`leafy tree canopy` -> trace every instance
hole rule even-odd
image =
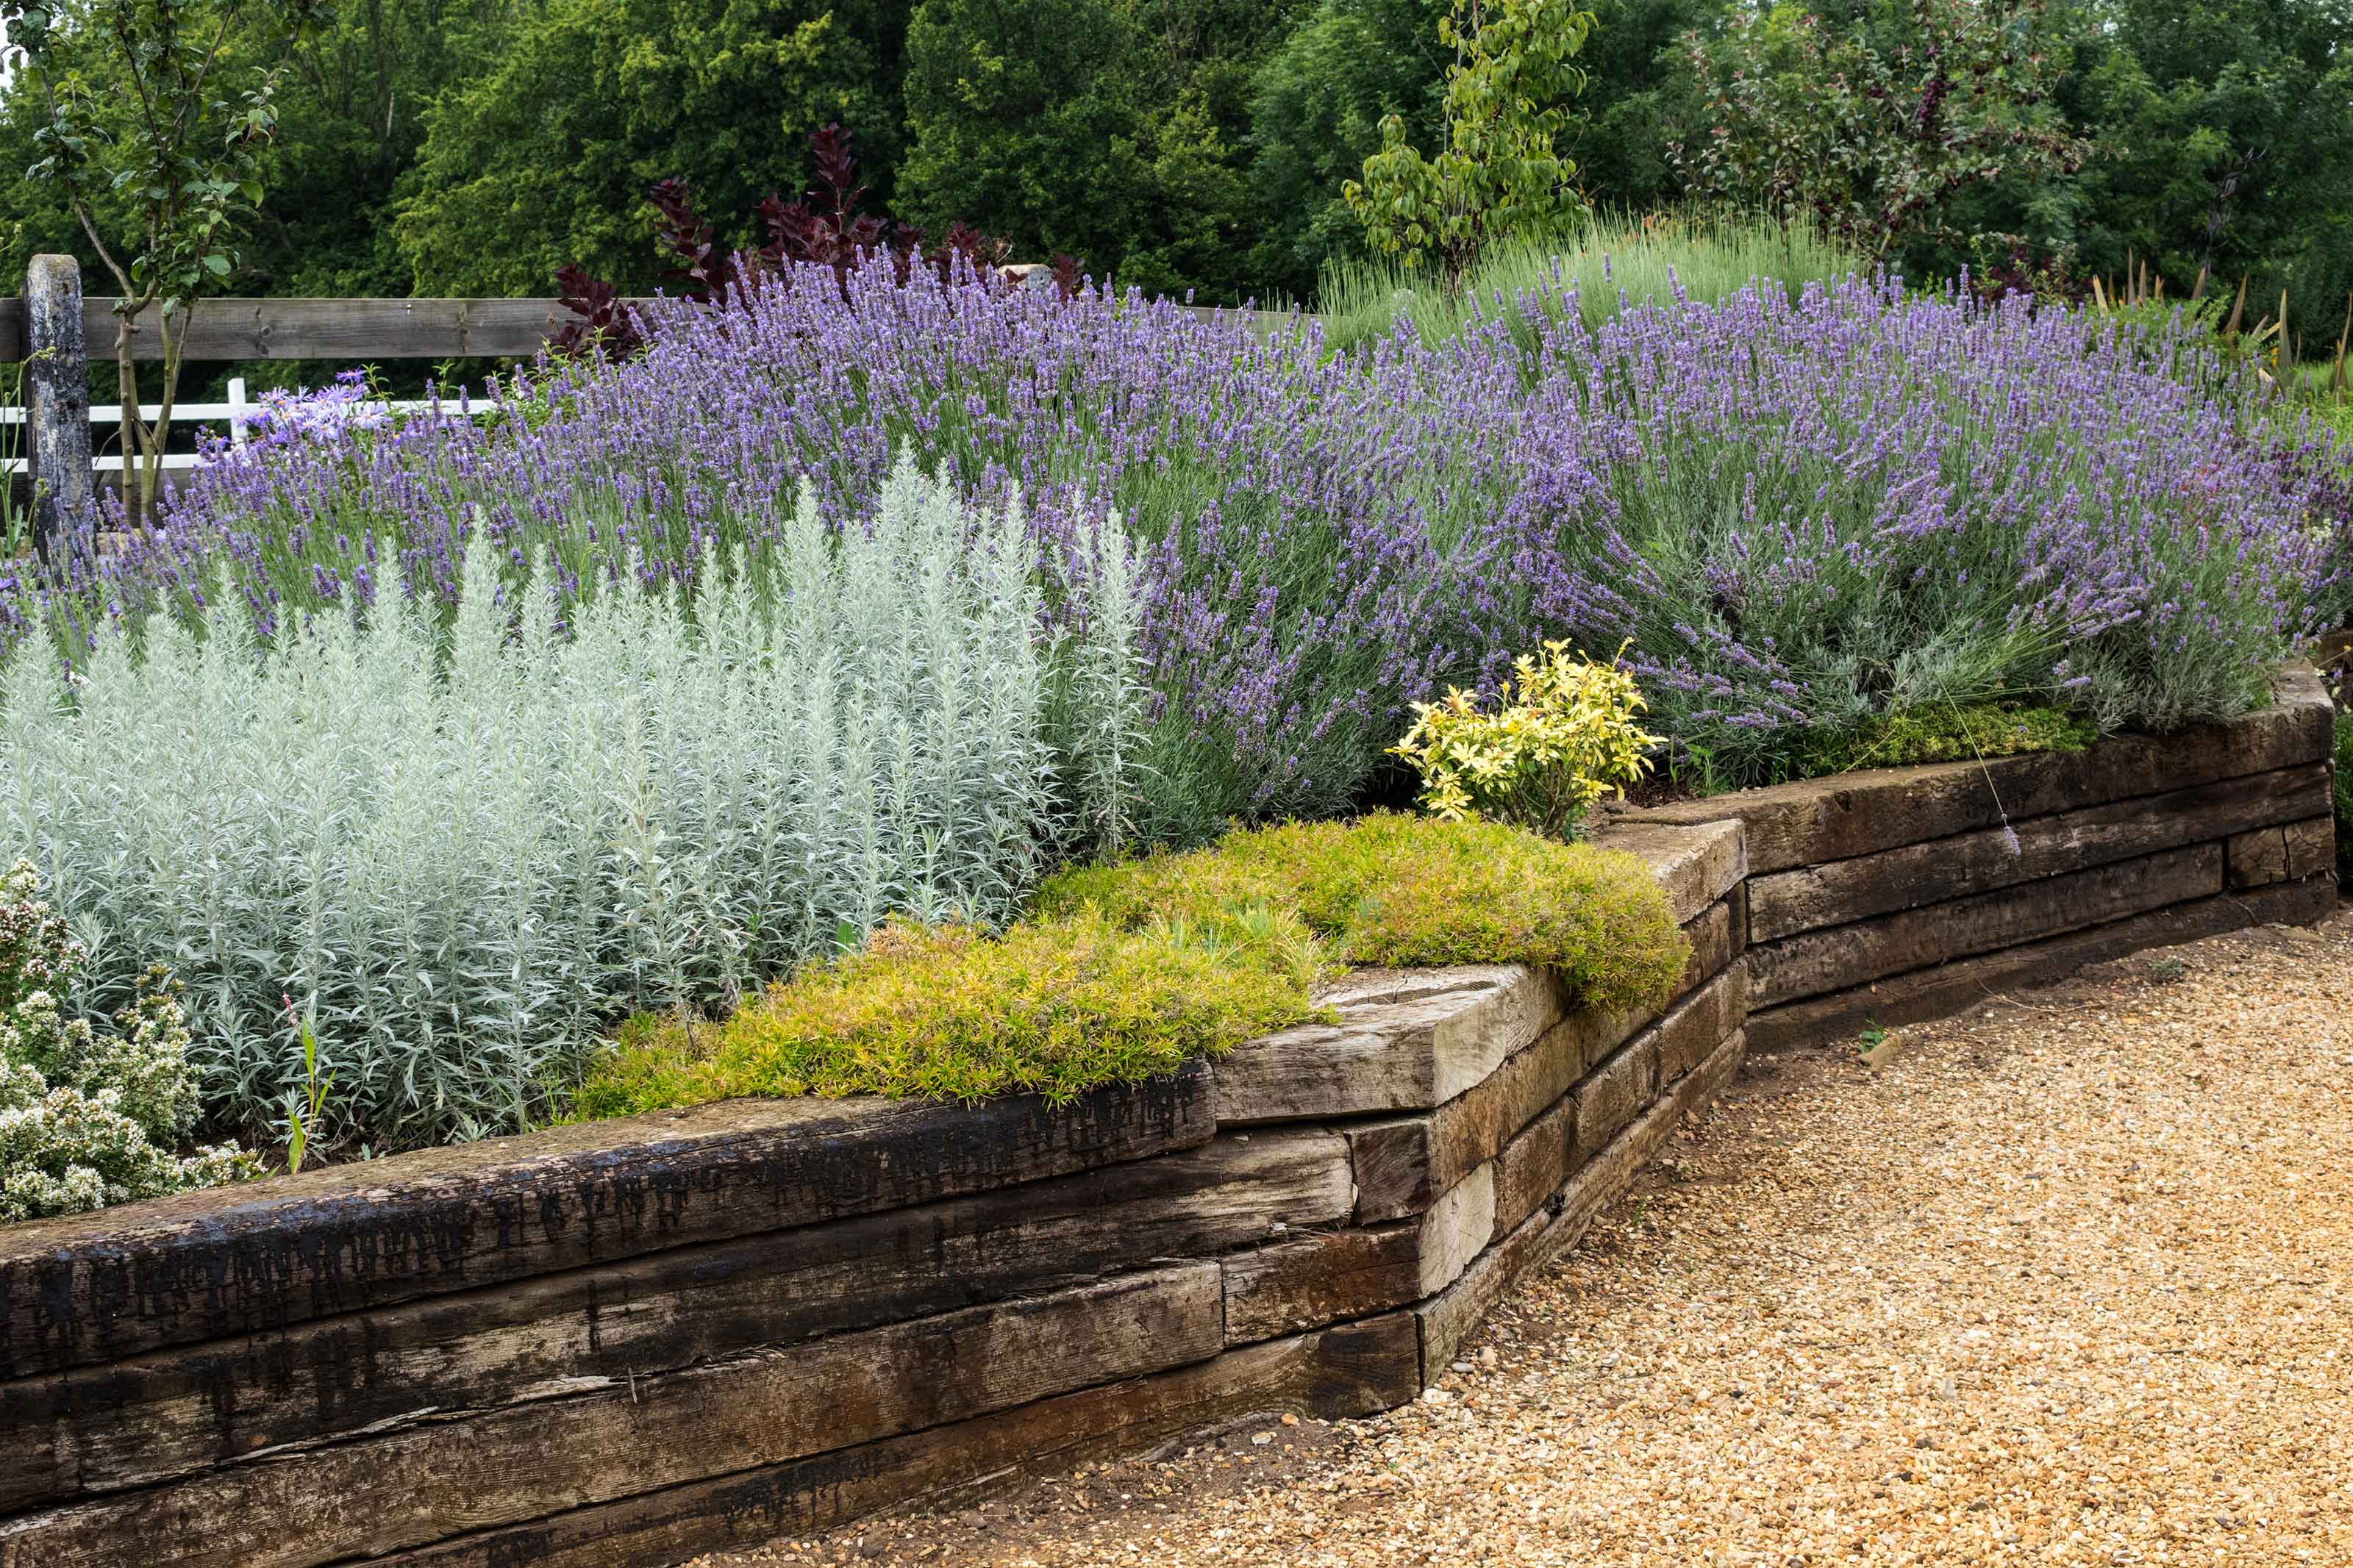
[[[346,0],[325,10],[313,28],[290,42],[273,37],[259,12],[235,17],[217,68],[232,80],[246,81],[263,65],[282,65],[274,99],[276,136],[259,153],[263,198],[243,228],[238,290],[257,293],[400,296],[411,292],[412,272],[390,233],[390,205],[423,140],[423,112],[445,83],[464,78],[470,67],[464,45],[489,26],[477,0]],[[99,265],[58,186],[28,182],[12,185],[14,224],[0,224],[0,270],[16,279],[36,252],[74,253],[92,274]],[[117,132],[126,128],[131,99],[108,37],[83,26],[78,8],[59,47],[64,64],[104,88],[96,97],[100,117]],[[14,182],[37,157],[32,142],[46,110],[21,77],[0,95],[0,177]],[[99,199],[103,221],[119,224],[130,215],[128,196],[111,192]]]
[[[1437,31],[1447,0],[1319,0],[1261,65],[1251,81],[1250,181],[1254,199],[1270,218],[1253,241],[1252,268],[1273,289],[1303,299],[1311,294],[1325,262],[1364,253],[1364,226],[1347,205],[1342,188],[1380,146],[1380,124],[1388,115],[1400,115],[1409,139],[1424,144],[1443,134],[1444,75],[1452,52],[1440,44]]]
[[[1292,19],[1290,7],[1231,0],[1060,0],[1042,5],[994,0],[923,0],[909,28],[905,95],[910,145],[896,206],[932,228],[960,218],[1008,239],[1018,256],[1071,252],[1092,270],[1153,291],[1199,289],[1224,300],[1252,292],[1250,250],[1260,216],[1246,172],[1252,72]]]
[[[2084,162],[2090,148],[2064,122],[2052,97],[2066,58],[2037,0],[1861,0],[1848,6],[1737,11],[1713,37],[1694,32],[1687,44],[1691,70],[1705,92],[1697,119],[1673,153],[1694,191],[1717,200],[1810,216],[1867,254],[1896,260],[1909,248],[1966,240],[1953,223],[1957,195],[2007,179],[2030,183],[2070,177]]]
[[[807,187],[810,131],[838,121],[855,134],[875,207],[939,230],[956,218],[1008,237],[1023,259],[1064,252],[1145,289],[1307,298],[1325,261],[1366,253],[1366,233],[1341,196],[1397,114],[1406,144],[1437,150],[1446,137],[1445,0],[339,0],[316,33],[288,50],[247,27],[224,50],[234,75],[280,63],[275,142],[259,153],[264,196],[243,224],[241,292],[544,292],[565,261],[643,289],[661,270],[645,191],[677,174],[732,242],[753,241],[757,199]],[[2353,273],[2353,0],[1833,0],[1759,9],[1746,0],[1594,0],[1583,93],[1567,103],[1555,144],[1588,204],[1636,212],[1694,197],[1830,207],[1877,224],[1872,242],[1919,279],[2021,258],[2043,277],[2121,276],[2129,254],[2186,290],[2201,268],[2273,307],[2285,286],[2307,353],[2335,341]],[[55,187],[18,183],[0,217],[0,267],[17,276],[35,249],[89,250]],[[0,164],[11,178],[37,161],[37,113],[19,84],[0,89]],[[119,70],[93,34],[69,26],[58,46],[94,83]],[[120,116],[125,92],[93,94],[98,117]],[[69,20],[94,0],[57,0]]]
[[[1558,145],[1568,122],[1568,102],[1587,82],[1583,69],[1573,63],[1592,28],[1595,17],[1568,0],[1457,0],[1440,25],[1440,41],[1458,53],[1446,76],[1446,143],[1433,154],[1425,154],[1409,140],[1401,115],[1382,121],[1380,150],[1364,163],[1362,182],[1349,181],[1343,193],[1377,250],[1409,258],[1435,257],[1451,283],[1465,275],[1485,245],[1505,239],[1546,239],[1565,234],[1583,206],[1572,183],[1577,168]]]
[[[2074,184],[2068,225],[2051,243],[2071,243],[2081,269],[2120,277],[2130,256],[2156,262],[2174,292],[2190,289],[2201,267],[2230,289],[2243,276],[2272,307],[2281,288],[2290,290],[2292,323],[2314,354],[2338,331],[2353,279],[2353,5],[2342,0],[2101,0],[2073,17],[2077,68],[2059,94],[2070,120],[2090,131],[2097,151]]]
[[[664,263],[653,244],[646,191],[663,177],[682,177],[705,213],[738,229],[722,236],[743,244],[754,239],[752,214],[762,196],[805,188],[810,132],[836,121],[856,131],[870,173],[885,190],[899,148],[897,104],[906,12],[892,0],[820,5],[812,0],[550,0],[475,47],[480,68],[445,90],[427,114],[427,133],[399,207],[395,235],[420,292],[480,295],[545,293],[557,267],[576,263],[636,292],[650,289]]]

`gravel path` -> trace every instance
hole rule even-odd
[[[705,1563],[709,1566],[841,1560],[939,1564],[2353,1564],[2353,913],[2313,932],[2271,928],[2127,961],[1950,1023],[1909,1029],[1881,1070],[1814,1054],[1759,1059],[1581,1246],[1506,1302],[1442,1386],[1409,1409],[1358,1423],[1259,1424],[1166,1459],[1097,1468],[954,1515],[912,1515]]]

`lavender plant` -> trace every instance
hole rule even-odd
[[[1412,702],[1503,676],[1514,652],[1555,639],[1627,652],[1659,727],[1707,783],[1732,785],[1788,773],[1831,735],[1891,712],[1997,700],[2046,703],[2116,726],[2164,727],[2245,707],[2305,627],[2347,609],[2347,514],[2306,436],[2255,422],[2135,339],[2064,310],[1905,292],[1888,280],[1740,290],[1703,305],[1676,291],[1589,318],[1569,285],[1540,277],[1514,299],[1488,298],[1451,334],[1396,330],[1335,353],[1314,327],[1269,333],[1133,297],[1006,292],[966,270],[905,282],[881,263],[858,272],[786,268],[723,313],[673,301],[645,312],[646,350],[628,364],[554,364],[503,389],[512,407],[487,429],[453,416],[253,452],[209,470],[181,497],[164,539],[72,568],[66,585],[0,595],[9,627],[52,626],[69,653],[111,616],[193,602],[216,562],[268,637],[287,615],[382,596],[447,605],[468,542],[485,538],[512,571],[539,565],[566,602],[628,575],[688,584],[720,552],[765,547],[789,531],[792,477],[807,474],[827,527],[850,520],[902,450],[986,506],[1025,495],[1045,620],[1062,629],[1087,626],[1092,530],[1116,511],[1136,542],[1137,656],[1150,706],[1132,755],[1146,782],[1137,832],[1181,842],[1229,818],[1342,811],[1362,798]]]
[[[208,578],[189,592],[218,607],[196,637],[174,615],[100,635],[72,673],[29,642],[0,670],[0,832],[48,871],[91,956],[83,989],[101,1002],[132,984],[132,954],[177,954],[207,1104],[223,1125],[274,1128],[307,1080],[332,1077],[327,1118],[342,1134],[382,1146],[515,1129],[544,1115],[613,1018],[633,1011],[725,1010],[748,988],[895,915],[993,925],[1009,919],[1054,855],[1127,814],[1123,759],[1099,754],[1135,722],[1108,709],[1133,696],[1098,673],[1120,668],[1131,614],[1105,601],[1086,632],[1045,629],[1034,546],[1018,504],[977,512],[902,462],[871,510],[829,531],[812,491],[784,506],[777,536],[733,556],[706,539],[687,573],[587,578],[560,604],[546,574],[516,571],[487,526],[472,529],[449,573],[446,626],[432,594],[378,595],[366,614],[253,615]],[[301,1025],[316,1029],[317,1059],[306,1072]]]

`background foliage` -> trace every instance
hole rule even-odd
[[[362,0],[291,59],[244,288],[275,293],[546,292],[555,265],[574,260],[631,289],[650,286],[663,264],[648,234],[645,186],[662,174],[684,176],[706,214],[748,229],[758,197],[807,185],[808,132],[837,120],[854,132],[876,197],[897,216],[934,226],[961,217],[1039,258],[1060,250],[1149,289],[1198,289],[1207,299],[1308,297],[1327,260],[1362,258],[1362,232],[1340,199],[1395,112],[1417,144],[1436,138],[1450,51],[1438,42],[1440,0]],[[2334,342],[2353,276],[2353,48],[2349,0],[2055,0],[2003,13],[2002,47],[2050,92],[2006,113],[2040,135],[2081,138],[2092,152],[2072,173],[1998,147],[1991,172],[1953,186],[1896,247],[1906,275],[1924,279],[2010,260],[2073,280],[2151,258],[2178,294],[2205,268],[2274,304],[2284,286],[2307,357]],[[1644,211],[1691,194],[1669,150],[1717,139],[1709,78],[1755,43],[1810,31],[1819,47],[1762,51],[1756,94],[1804,104],[1835,85],[1810,76],[1921,48],[1991,13],[1909,0],[1842,0],[1761,10],[1728,0],[1603,0],[1580,61],[1591,75],[1561,141],[1587,200],[1603,210]],[[72,224],[47,193],[20,187],[0,219],[0,268],[16,275],[34,249],[78,248]],[[29,105],[0,89],[0,164],[31,163]],[[1725,195],[1753,205],[1770,194],[1735,183]]]
[[[721,237],[751,244],[753,209],[771,191],[794,195],[808,184],[808,134],[836,121],[854,129],[871,177],[895,167],[903,145],[898,110],[907,9],[893,0],[548,0],[514,20],[473,30],[465,71],[442,84],[424,115],[425,133],[402,189],[393,234],[421,294],[544,293],[556,267],[575,262],[634,292],[650,291],[661,265],[647,240],[647,187],[665,176],[681,176],[715,224],[742,226]]]
[[[1568,125],[1568,104],[1585,87],[1585,70],[1573,63],[1590,32],[1594,17],[1569,0],[1457,0],[1440,25],[1440,40],[1458,54],[1446,77],[1446,136],[1427,154],[1409,138],[1401,113],[1381,121],[1381,149],[1363,163],[1364,179],[1345,184],[1343,195],[1365,224],[1367,242],[1383,256],[1401,256],[1416,266],[1437,265],[1451,290],[1456,290],[1489,245],[1567,239],[1584,210],[1573,183],[1577,168],[1558,144]]]

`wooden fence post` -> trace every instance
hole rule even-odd
[[[26,285],[29,436],[29,473],[33,486],[33,522],[36,549],[47,559],[60,527],[81,527],[88,521],[93,492],[88,402],[88,360],[82,316],[83,300],[79,264],[71,256],[37,255],[30,260]]]

